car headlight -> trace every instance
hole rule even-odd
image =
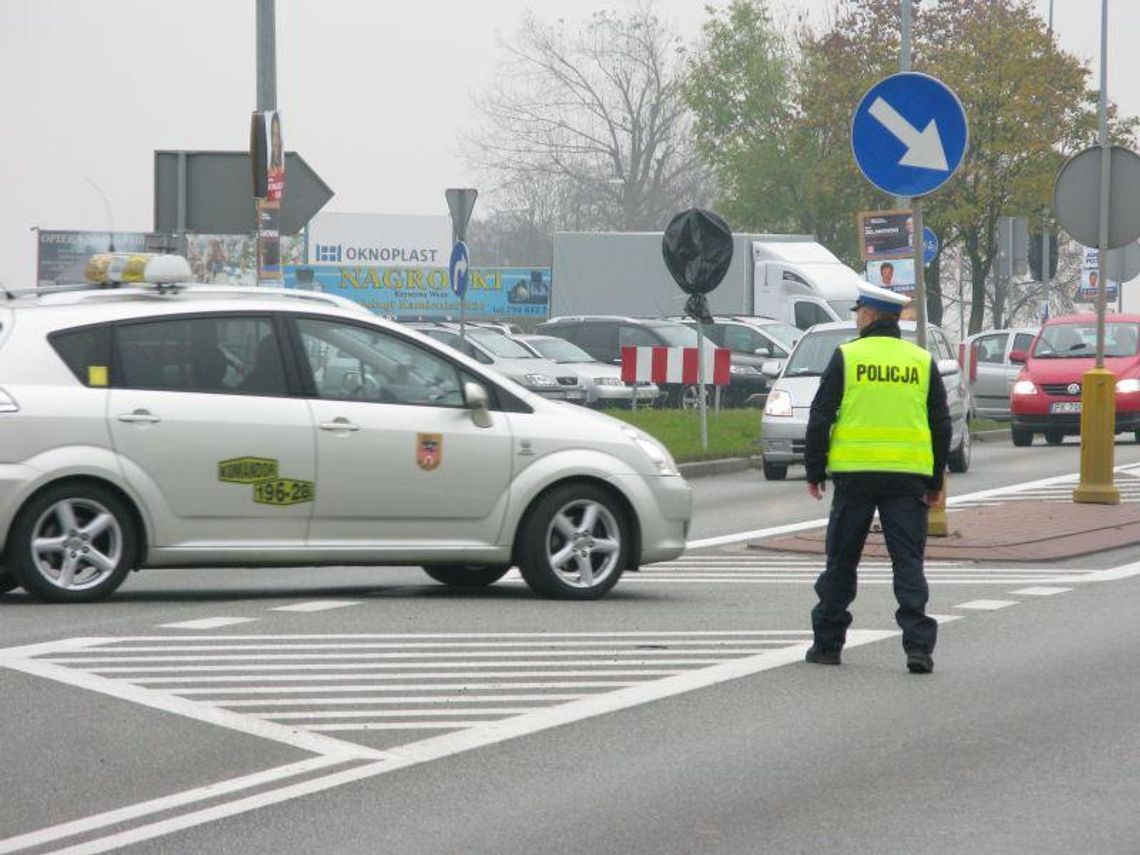
[[[1116,386],[1116,392],[1119,394],[1135,393],[1140,392],[1140,378],[1128,378],[1117,381]]]
[[[614,377],[604,377],[596,378],[595,383],[600,386],[613,386],[617,387],[624,386],[623,381],[618,377]]]
[[[792,416],[792,399],[790,393],[784,390],[775,390],[768,395],[764,410],[764,415],[775,417],[788,417]]]
[[[543,374],[528,374],[524,376],[528,385],[539,387],[547,387],[556,386],[557,382],[552,378]]]
[[[632,439],[653,464],[657,468],[658,474],[663,475],[674,476],[679,474],[676,464],[668,450],[657,440],[645,433],[629,426],[623,426],[623,432]]]
[[[1017,395],[1033,395],[1037,394],[1037,388],[1033,382],[1029,380],[1019,380],[1013,385],[1012,394]]]
[[[741,376],[756,376],[762,374],[756,367],[749,365],[742,365],[732,364],[730,367],[730,374]]]

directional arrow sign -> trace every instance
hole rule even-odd
[[[451,289],[462,300],[468,287],[469,273],[469,260],[467,244],[462,241],[455,241],[451,255],[449,265],[449,277]]]
[[[922,196],[938,188],[950,178],[962,162],[968,143],[968,130],[964,110],[956,95],[939,80],[924,74],[907,72],[894,75],[879,82],[865,94],[852,120],[852,147],[857,164],[870,182],[888,194],[911,197]]]
[[[211,151],[155,151],[155,231],[169,233],[184,231],[212,234],[242,234],[254,231],[257,226],[250,182],[251,167],[249,152]],[[285,158],[288,185],[282,201],[280,229],[283,234],[294,234],[300,231],[334,193],[298,153],[286,151]],[[180,218],[179,199],[184,206]]]

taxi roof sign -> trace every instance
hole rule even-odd
[[[189,282],[193,277],[189,262],[183,256],[151,253],[98,253],[89,259],[85,268],[85,278],[93,284],[111,286],[124,284],[133,285],[167,285]]]

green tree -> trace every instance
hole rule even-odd
[[[795,33],[795,47],[773,27],[766,0],[734,0],[725,11],[710,10],[702,49],[693,67],[685,96],[697,115],[698,148],[716,172],[724,194],[721,205],[739,228],[793,228],[811,233],[850,263],[859,267],[855,217],[860,210],[894,207],[894,200],[874,190],[858,170],[850,151],[850,120],[862,96],[875,82],[899,70],[899,0],[865,0],[837,3],[828,26],[816,29],[801,20]],[[913,70],[937,75],[961,97],[970,127],[970,143],[961,172],[924,201],[925,220],[941,237],[940,259],[947,249],[960,245],[969,261],[972,285],[970,331],[980,330],[988,304],[996,324],[1006,321],[1009,296],[1003,283],[986,290],[996,252],[996,220],[1003,214],[1029,214],[1035,218],[1048,206],[1053,177],[1065,157],[1094,140],[1096,93],[1088,90],[1089,71],[1076,58],[1060,50],[1028,0],[915,0],[913,23]],[[937,321],[942,313],[938,260],[929,275],[928,316]],[[1135,122],[1113,122],[1117,139],[1131,139]]]

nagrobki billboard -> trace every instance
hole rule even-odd
[[[377,314],[398,318],[454,318],[460,315],[460,300],[451,289],[447,269],[439,267],[386,267],[364,266],[286,265],[285,270],[285,286],[324,291],[354,300]],[[471,318],[545,317],[549,314],[550,268],[471,268],[464,312]]]

